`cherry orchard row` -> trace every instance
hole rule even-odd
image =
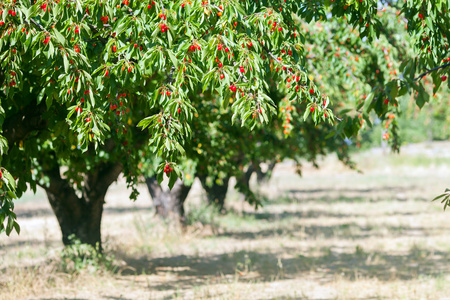
[[[203,118],[197,108],[207,99],[195,96],[206,93],[219,98],[218,116],[229,107],[232,111],[231,120],[253,128],[268,122],[277,112],[283,119],[284,135],[291,134],[302,116],[317,123],[334,121],[333,105],[348,108],[339,112],[341,119],[337,131],[349,137],[359,130],[362,118],[369,124],[372,109],[381,118],[397,113],[397,98],[413,89],[418,91],[417,103],[421,106],[428,101],[426,90],[415,79],[416,73],[431,69],[436,92],[448,69],[440,62],[450,56],[446,47],[448,32],[447,4],[443,1],[425,2],[390,2],[386,13],[397,14],[408,21],[408,43],[400,46],[398,38],[391,39],[391,33],[403,32],[396,28],[390,31],[386,15],[380,16],[384,3],[373,1],[322,2],[298,1],[93,1],[37,1],[32,6],[27,0],[1,2],[0,42],[2,113],[2,166],[16,158],[10,154],[16,144],[41,130],[53,132],[66,123],[77,147],[88,153],[90,145],[101,149],[114,131],[125,135],[123,126],[130,126],[140,115],[140,126],[150,128],[150,149],[162,159],[158,168],[159,180],[166,173],[172,185],[181,173],[178,163],[192,137],[191,127],[196,118]],[[355,60],[349,61],[337,47],[334,55],[325,47],[329,35],[351,36],[348,48]],[[21,114],[34,122],[19,136],[15,132],[10,117]],[[382,53],[368,50],[377,43],[395,48],[386,64],[374,58]],[[26,188],[25,182],[32,182],[34,177],[16,170],[12,173],[19,178],[19,196]],[[268,93],[273,83],[286,97],[276,104]],[[314,35],[307,32],[309,24],[322,24],[326,30]],[[18,152],[28,160],[36,158],[38,152]],[[350,95],[353,87],[358,87],[365,99]],[[389,63],[392,68],[399,66],[392,78],[386,75]],[[9,180],[5,190],[13,191],[14,180]],[[126,140],[116,140],[128,151]],[[40,107],[34,110],[22,111],[32,105]],[[335,75],[334,80],[328,79],[327,72]],[[403,45],[409,52],[403,55]]]
[[[274,103],[264,93],[265,84],[259,77],[268,75],[269,65],[279,64],[282,69],[294,68],[298,47],[291,43],[282,45],[288,50],[283,53],[280,45],[289,34],[282,16],[270,8],[254,7],[245,11],[237,2],[217,7],[206,2],[195,2],[188,5],[168,1],[148,4],[143,2],[53,1],[37,1],[33,6],[27,1],[5,1],[0,4],[2,22],[0,26],[1,75],[2,93],[8,101],[2,101],[4,142],[2,146],[2,165],[10,166],[18,179],[17,196],[25,191],[27,181],[33,187],[42,179],[29,169],[33,165],[45,169],[36,159],[45,151],[54,151],[66,160],[70,157],[65,144],[78,144],[83,151],[88,151],[90,141],[97,149],[111,136],[107,133],[117,127],[117,134],[126,134],[120,124],[130,124],[127,114],[149,111],[148,107],[155,107],[159,133],[152,136],[151,143],[155,152],[170,161],[175,159],[171,150],[183,151],[182,145],[189,136],[189,123],[197,111],[189,99],[189,93],[197,93],[198,84],[210,90],[219,89],[218,81],[202,82],[204,75],[211,71],[216,60],[204,64],[204,58],[222,59],[222,74],[212,73],[217,78],[224,77],[219,93],[229,102],[229,91],[240,89],[237,100],[249,98],[243,105],[237,105],[234,117],[243,119],[257,112],[267,122]],[[13,228],[15,216],[11,212],[15,183],[8,171],[3,168],[3,191],[8,191],[2,199],[3,216],[11,216],[7,225],[7,234]],[[270,28],[255,35],[247,20],[256,9],[267,12]],[[25,141],[25,147],[17,149],[15,144],[36,134],[40,129],[52,132],[49,143],[39,138],[47,147],[37,149]],[[16,117],[27,122],[30,116],[38,120],[20,135],[14,134],[13,122],[7,120]],[[159,174],[163,174],[163,166],[173,183],[180,171],[174,163],[162,162]],[[261,58],[255,63],[249,61],[241,51],[239,41],[248,41],[248,51],[252,50],[251,58]],[[75,169],[69,168],[70,184],[85,190]],[[21,171],[9,162],[23,158],[24,164]],[[138,97],[141,104],[133,107],[125,98]],[[62,130],[64,121],[72,132]],[[68,109],[66,115],[57,107],[62,106]],[[284,56],[286,52],[294,56],[294,60]],[[220,9],[220,16],[209,11]],[[225,45],[223,51],[216,53],[220,48],[219,44]],[[55,115],[49,116],[47,112],[55,111]],[[40,116],[34,116],[33,112],[41,112]],[[275,55],[278,59],[269,62]],[[262,49],[261,41],[267,49]],[[60,138],[62,131],[66,137]],[[126,140],[121,145],[126,148]]]

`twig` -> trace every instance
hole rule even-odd
[[[423,78],[424,77],[428,74],[434,71],[445,68],[450,66],[450,63],[446,63],[448,64],[445,64],[441,66],[436,67],[432,69],[428,70],[425,72],[421,74],[412,81],[416,81]]]
[[[30,18],[31,22],[36,26],[42,31],[48,33],[48,32],[43,26],[38,23],[32,18]]]

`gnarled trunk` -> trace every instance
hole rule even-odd
[[[50,204],[56,216],[62,232],[63,240],[64,245],[70,245],[76,240],[91,245],[100,251],[102,250],[101,237],[101,221],[106,192],[109,186],[116,180],[122,170],[122,165],[119,163],[104,163],[94,170],[85,174],[84,183],[82,190],[81,196],[78,196],[74,188],[70,185],[69,181],[61,177],[59,166],[55,165],[50,169],[44,170],[50,181],[50,186],[42,186],[46,191]]]
[[[71,245],[75,240],[79,240],[82,243],[88,244],[101,249],[101,233],[100,231],[104,200],[104,195],[96,198],[91,198],[85,199],[84,197],[80,198],[73,193],[73,190],[66,191],[58,193],[54,193],[47,191],[47,196],[60,226],[62,233],[62,238],[64,245]]]
[[[208,201],[208,203],[216,206],[219,210],[219,211],[223,211],[224,210],[225,200],[228,189],[229,177],[222,179],[223,183],[224,184],[220,185],[215,181],[217,180],[213,180],[213,185],[209,186],[206,181],[206,176],[199,176],[202,186],[204,189],[206,193]]]
[[[156,176],[146,178],[146,183],[150,194],[152,198],[155,209],[157,214],[165,218],[169,216],[173,216],[178,219],[178,220],[183,226],[186,220],[185,217],[184,203],[189,193],[191,186],[186,186],[179,178],[175,183],[171,190],[165,190],[158,184]]]

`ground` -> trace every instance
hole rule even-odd
[[[190,224],[184,232],[170,222],[157,218],[151,207],[151,199],[143,185],[139,201],[130,202],[122,180],[108,190],[102,229],[106,257],[114,264],[108,271],[95,264],[80,272],[63,272],[62,265],[71,271],[75,266],[65,263],[61,256],[61,234],[42,190],[35,195],[27,194],[17,203],[16,210],[22,230],[20,235],[0,236],[0,299],[446,299],[450,299],[450,231],[449,211],[443,212],[441,203],[429,201],[450,186],[450,142],[403,146],[401,156],[385,153],[380,148],[354,155],[362,174],[345,168],[333,157],[326,157],[320,163],[321,169],[315,170],[305,161],[302,178],[293,173],[293,164],[288,162],[278,165],[270,182],[258,187],[265,206],[255,212],[234,190],[227,195],[228,214],[219,215],[203,204],[202,192],[197,182],[188,198]]]

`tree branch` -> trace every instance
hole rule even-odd
[[[38,23],[32,18],[30,18],[31,22],[36,26],[42,31],[48,33],[48,32],[43,26]]]
[[[450,63],[446,63],[448,64],[445,64],[441,66],[436,67],[432,69],[428,70],[425,72],[421,74],[413,80],[415,81],[419,80],[426,76],[428,74],[437,70],[445,68],[450,66]]]

